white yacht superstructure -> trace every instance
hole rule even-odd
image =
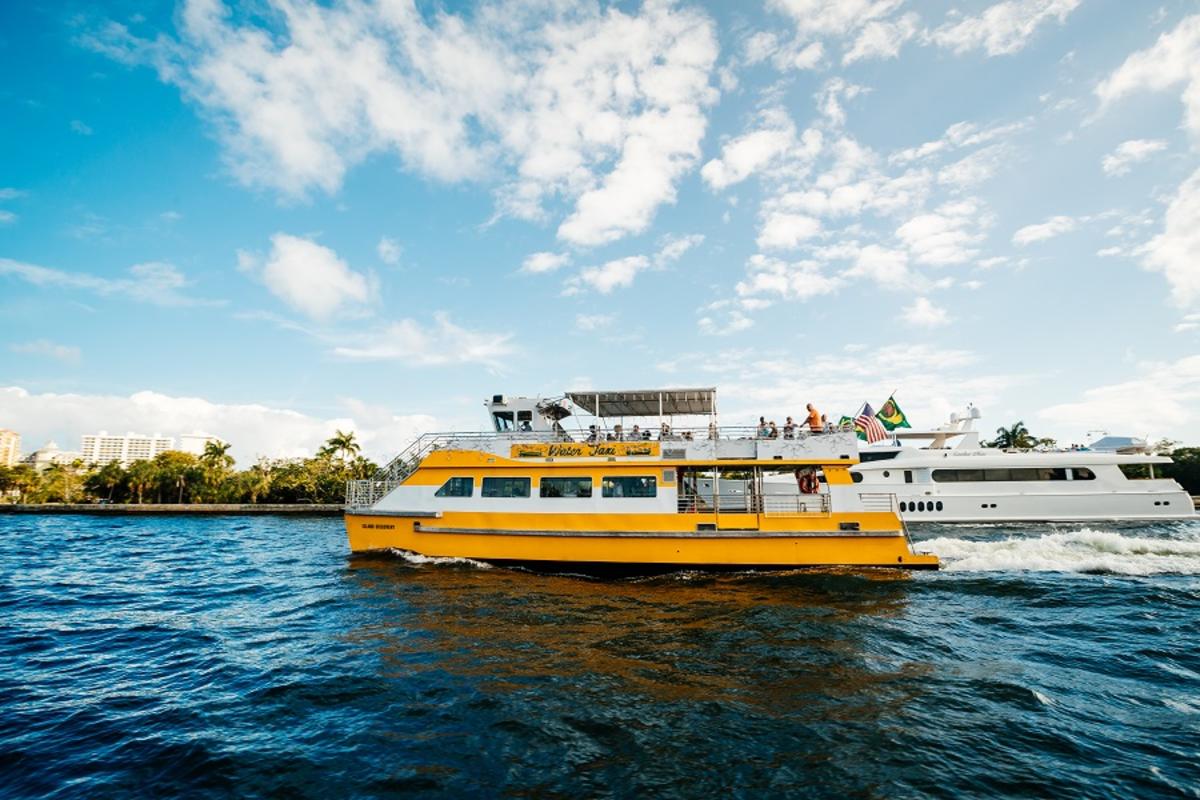
[[[1142,452],[1107,452],[1085,449],[1047,451],[998,449],[981,445],[974,423],[980,415],[973,407],[965,417],[952,416],[950,424],[926,432],[900,428],[891,432],[893,438],[886,444],[859,447],[861,463],[852,469],[853,478],[863,492],[884,492],[896,495],[902,517],[911,522],[1095,521],[1103,520],[1196,519],[1192,499],[1174,479],[1156,477],[1156,468],[1172,463],[1171,458]]]

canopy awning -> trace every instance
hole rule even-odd
[[[588,413],[598,417],[645,417],[687,415],[708,415],[715,412],[715,388],[708,388],[614,391],[590,391],[568,392],[567,397],[576,405]]]

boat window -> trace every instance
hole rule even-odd
[[[505,477],[494,477],[490,478],[483,478],[482,493],[483,497],[495,498],[516,497],[526,498],[530,496],[531,479],[526,477],[513,478]]]
[[[913,483],[913,474],[912,470],[904,470],[904,477],[905,483]]]
[[[502,432],[511,431],[515,428],[513,412],[495,412],[493,413],[496,430]]]
[[[604,478],[602,484],[602,497],[656,497],[657,482],[655,476],[618,476]]]
[[[544,498],[590,498],[592,494],[592,479],[588,477],[564,477],[562,478],[542,478],[540,482],[540,496]]]
[[[1124,474],[1125,478],[1130,480],[1147,479],[1151,477],[1147,464],[1132,464],[1126,463],[1118,465],[1120,471]]]
[[[853,483],[861,483],[863,479],[863,476],[861,472],[851,471],[851,477]]]
[[[1080,467],[1074,467],[1072,470],[1074,480],[1094,480],[1095,476],[1094,472],[1088,468]]]
[[[934,469],[932,477],[935,482],[971,482],[1048,481],[1067,480],[1065,468],[1047,468],[996,468],[983,470],[979,469]]]
[[[440,497],[470,497],[473,493],[473,479],[469,477],[454,477],[449,479],[435,492],[435,496]]]

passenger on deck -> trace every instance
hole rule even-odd
[[[792,417],[788,416],[786,419],[783,429],[784,439],[794,439],[796,427]]]
[[[633,440],[642,440],[642,434],[640,428],[638,424],[634,424],[631,432],[630,439]]]
[[[821,432],[823,429],[822,417],[819,411],[814,407],[812,403],[808,403],[806,406],[808,413],[806,422],[812,432]]]
[[[532,430],[531,422],[527,420],[520,422],[520,430],[523,432],[531,432]]]
[[[718,427],[715,421],[710,421],[708,428],[708,438],[711,440],[715,440],[719,438],[719,432]]]
[[[599,439],[599,435],[597,427],[595,424],[589,426],[589,432],[587,440],[588,443],[596,443]]]
[[[769,429],[765,417],[760,416],[760,418],[756,434],[758,438],[766,438],[769,432]]]
[[[772,420],[769,424],[768,438],[775,439],[779,438],[779,431],[775,421]]]
[[[660,430],[659,439],[662,440],[670,438],[671,434],[671,430],[669,425],[665,422],[661,424]]]
[[[614,433],[612,438],[616,441],[624,441],[623,428],[622,424],[617,423],[614,427]]]

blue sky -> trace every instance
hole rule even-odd
[[[637,3],[488,3],[129,2],[8,4],[0,12],[0,425],[22,432],[26,451],[52,437],[69,449],[85,431],[210,432],[233,441],[238,459],[307,453],[336,427],[355,427],[373,456],[386,456],[419,429],[480,426],[483,398],[495,392],[550,395],[574,389],[716,385],[725,422],[797,414],[809,400],[833,416],[896,395],[917,425],[934,425],[970,401],[984,409],[986,429],[1021,418],[1037,433],[1073,443],[1095,429],[1200,442],[1200,11],[1194,2],[771,0],[761,4]]]

